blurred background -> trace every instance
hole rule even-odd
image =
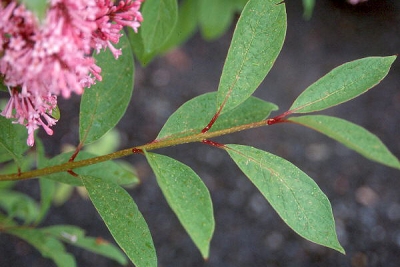
[[[144,157],[138,154],[125,159],[136,168],[142,183],[129,191],[141,210],[150,228],[157,251],[159,266],[171,267],[308,266],[398,266],[400,259],[400,172],[370,161],[322,135],[297,125],[278,124],[273,126],[247,131],[216,139],[217,142],[246,144],[274,153],[292,162],[314,179],[331,201],[339,239],[348,254],[342,254],[306,241],[287,227],[262,196],[222,150],[200,144],[190,144],[156,151],[175,158],[192,167],[209,187],[214,204],[216,226],[209,259],[205,262],[167,204]],[[295,98],[309,85],[338,65],[361,57],[394,55],[400,53],[400,0],[373,0],[354,6],[342,1],[317,1],[311,20],[304,20],[301,1],[286,1],[288,20],[287,39],[275,65],[255,95],[278,105],[280,109],[274,116],[287,110]],[[205,41],[197,34],[183,46],[152,62],[145,68],[137,66],[133,98],[126,114],[117,127],[120,133],[121,149],[152,141],[167,119],[181,104],[200,94],[216,90],[232,34],[233,28],[220,39],[210,42]],[[377,135],[399,159],[400,156],[400,60],[397,59],[388,75],[378,86],[356,99],[323,112],[359,124]],[[91,203],[75,192],[62,207],[53,207],[44,225],[71,224],[84,228],[88,235],[113,240]],[[78,132],[79,96],[67,102],[60,100],[62,121],[54,127],[55,134],[50,138],[41,133],[49,156],[60,154],[60,144],[78,144]],[[0,266],[53,266],[52,262],[42,258],[36,250],[17,238],[2,235],[0,239]],[[68,246],[68,250],[77,257],[78,266],[118,266],[116,263],[86,251]],[[38,190],[36,180],[21,183],[21,189]]]

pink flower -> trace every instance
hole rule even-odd
[[[368,1],[369,0],[347,0],[347,2],[353,5],[357,5],[356,4]]]
[[[0,114],[8,118],[14,118],[15,122],[26,126],[28,133],[28,145],[32,146],[34,142],[34,131],[41,126],[50,135],[54,132],[49,128],[57,122],[51,115],[52,110],[56,107],[58,94],[68,99],[72,93],[82,94],[85,88],[89,87],[97,81],[101,81],[101,68],[96,65],[94,58],[90,56],[92,48],[98,53],[108,47],[116,59],[121,55],[121,50],[116,49],[111,43],[118,43],[121,36],[120,32],[124,26],[132,27],[136,31],[143,19],[139,10],[143,0],[128,0],[122,1],[116,6],[109,0],[50,0],[45,19],[40,22],[33,13],[15,0],[9,1],[0,0],[0,74],[4,79],[4,83],[9,89],[10,99],[6,107]]]

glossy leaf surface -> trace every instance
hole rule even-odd
[[[122,49],[122,55],[116,60],[109,50],[103,51],[99,54],[94,56],[98,64],[102,69],[102,81],[97,81],[97,83],[90,88],[86,88],[81,100],[80,113],[80,122],[79,131],[80,141],[85,144],[90,143],[98,139],[115,126],[124,114],[130,101],[133,89],[134,62],[129,42],[126,36],[122,36],[119,42],[115,47]]]
[[[132,198],[123,188],[116,184],[99,178],[82,175],[81,179],[89,194],[90,199],[116,241],[136,267],[157,267],[157,262],[156,253],[151,235],[146,222]]]
[[[257,88],[272,67],[282,47],[286,32],[286,12],[284,3],[279,4],[274,0],[250,0],[245,7],[237,24],[223,69],[218,89],[217,106],[225,105],[221,113],[231,110],[246,100]]]
[[[335,230],[335,224],[330,203],[326,196],[312,179],[294,165],[284,159],[269,153],[252,147],[232,144],[226,146],[226,150],[238,166],[260,191],[288,226],[301,236],[315,243],[332,248],[340,252],[345,253],[338,241]]]
[[[215,103],[217,95],[216,91],[195,97],[184,104],[170,116],[158,135],[157,139],[160,139],[172,137],[176,138],[198,133],[206,126],[214,115],[217,109]],[[277,106],[273,104],[254,97],[251,97],[235,109],[230,112],[220,115],[216,122],[208,132],[211,132],[253,122],[256,122],[265,119],[272,111],[277,109]]]
[[[389,150],[376,135],[373,134],[364,128],[360,126],[343,119],[322,115],[309,115],[305,116],[289,118],[288,120],[305,126],[320,132],[341,143],[359,153],[369,159],[394,168],[400,169],[400,162]]]
[[[307,113],[322,110],[343,103],[356,97],[370,89],[381,81],[387,74],[392,64],[396,58],[396,56],[391,56],[387,57],[368,57],[346,63],[334,69],[309,87],[295,100],[290,109],[294,113]]]
[[[215,225],[211,198],[208,190],[200,178],[191,168],[184,164],[169,157],[152,153],[146,153],[146,157],[157,178],[158,183],[169,205],[172,209],[187,232],[201,252],[204,258],[208,258],[211,239],[213,234]]]

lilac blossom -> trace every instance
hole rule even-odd
[[[14,119],[14,123],[22,124],[27,128],[28,134],[27,144],[31,147],[34,143],[34,131],[41,126],[51,136],[53,132],[50,127],[56,124],[57,120],[50,115],[57,105],[57,95],[68,99],[72,93],[82,94],[84,89],[89,87],[102,79],[101,74],[101,69],[90,55],[93,49],[98,53],[102,50],[109,48],[116,59],[121,55],[121,50],[114,47],[122,36],[121,31],[124,26],[130,27],[136,32],[143,19],[139,10],[143,0],[130,0],[120,1],[116,6],[111,0],[50,0],[45,18],[41,21],[21,4],[14,0],[10,1],[0,0],[0,74],[4,84],[8,87],[10,98],[5,108],[0,114],[5,117]]]
[[[360,3],[368,1],[366,0],[347,0],[347,2],[353,5],[359,4]]]

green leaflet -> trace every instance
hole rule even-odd
[[[201,0],[185,0],[180,2],[178,15],[178,19],[173,31],[169,36],[167,41],[163,44],[162,51],[166,51],[178,46],[182,45],[189,37],[195,33],[197,25],[198,15],[197,13],[198,9],[198,2]]]
[[[26,143],[27,136],[27,132],[24,126],[17,124],[13,124],[11,119],[7,119],[1,115],[0,118],[0,162],[6,161],[12,159],[17,163],[18,166],[22,164],[23,153],[29,148]]]
[[[286,12],[284,3],[279,4],[274,0],[250,0],[245,7],[237,24],[223,69],[218,89],[217,106],[223,106],[222,113],[231,110],[246,100],[257,88],[272,67],[282,47],[286,32]]]
[[[114,183],[95,177],[82,175],[80,177],[89,194],[90,199],[116,241],[136,267],[157,267],[157,262],[156,253],[151,235],[146,222],[132,198],[123,188]]]
[[[209,248],[215,225],[211,198],[208,190],[198,175],[188,166],[169,157],[152,153],[146,153],[146,157],[157,178],[158,183],[168,203],[177,216],[179,220],[200,251],[203,257],[207,260],[209,253]]]
[[[23,224],[26,225],[30,224],[35,221],[39,214],[39,208],[36,202],[32,198],[25,194],[16,191],[8,190],[0,190],[0,206],[3,210],[7,212],[8,217],[13,218],[18,218],[23,221]]]
[[[141,24],[137,34],[131,29],[128,29],[130,42],[131,42],[132,48],[135,54],[143,65],[145,65],[161,50],[163,45],[168,39],[173,30],[178,19],[178,9],[177,0],[146,0],[143,4],[141,10],[144,20]]]
[[[206,40],[210,40],[215,39],[221,36],[229,27],[232,21],[234,15],[236,3],[234,0],[201,0],[198,8],[199,16],[198,14],[200,30],[202,35]]]
[[[217,108],[215,104],[217,93],[213,92],[198,96],[186,102],[180,107],[170,116],[158,135],[156,139],[171,138],[175,138],[187,136],[198,133],[206,126],[215,114]],[[277,106],[273,104],[254,97],[251,97],[242,104],[230,112],[220,115],[215,123],[209,131],[210,132],[229,128],[240,125],[259,121],[265,119],[273,110],[277,110]]]
[[[336,235],[334,220],[330,203],[326,196],[312,179],[294,165],[282,158],[258,149],[248,146],[228,144],[225,149],[238,166],[260,191],[288,226],[301,236],[315,243],[332,248],[344,254],[344,250],[339,243]]]
[[[43,20],[44,19],[46,14],[48,1],[46,0],[20,0],[18,1],[25,5],[26,8],[32,11],[38,16],[39,20]]]
[[[288,120],[305,126],[320,132],[352,149],[369,159],[390,167],[400,169],[400,162],[388,149],[379,138],[362,127],[345,120],[338,118],[322,115],[309,115],[305,116],[289,118]]]
[[[90,251],[116,261],[122,265],[127,265],[128,261],[124,253],[111,243],[106,241],[102,242],[98,242],[98,238],[89,237],[85,236],[85,232],[80,228],[75,226],[67,225],[58,225],[39,229],[46,234],[51,235],[59,240],[70,244]]]
[[[102,69],[102,81],[97,81],[97,83],[90,88],[86,89],[82,97],[80,109],[80,120],[79,133],[81,143],[87,144],[97,140],[117,124],[125,112],[130,101],[133,89],[134,62],[129,42],[126,36],[121,36],[119,43],[115,46],[122,49],[122,54],[117,61],[109,50],[101,52],[100,54],[94,56],[98,62],[98,64]]]
[[[104,162],[99,163],[92,165],[90,165],[80,168],[73,170],[77,173],[83,175],[89,175],[94,176],[123,185],[132,184],[137,184],[139,180],[135,173],[125,168],[122,168],[118,162],[109,160]],[[44,178],[49,179],[68,184],[75,186],[82,186],[81,180],[73,176],[66,172],[56,173],[44,176]],[[66,153],[60,154],[59,155],[51,159],[47,162],[47,166],[51,166],[63,164],[69,160],[73,152]],[[92,154],[84,151],[81,151],[76,158],[75,161],[96,157]]]
[[[14,235],[24,240],[30,244],[34,247],[41,253],[43,257],[51,259],[59,267],[76,267],[75,259],[72,255],[66,252],[64,245],[60,241],[55,238],[44,233],[40,229],[22,228],[15,228],[6,231],[8,233]]]
[[[299,95],[290,108],[291,113],[307,113],[322,110],[342,103],[352,99],[360,95],[379,83],[387,74],[389,71],[390,67],[396,58],[396,56],[389,56],[387,57],[369,57],[346,63],[334,69],[309,87]]]

